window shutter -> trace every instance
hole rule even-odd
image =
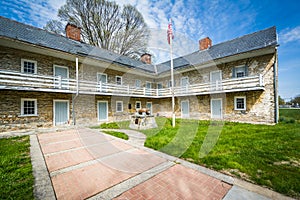
[[[248,67],[249,66],[245,65],[245,76],[248,76]]]
[[[236,77],[235,73],[236,71],[235,67],[233,67],[232,72],[232,78],[235,78]]]

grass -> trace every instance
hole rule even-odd
[[[280,193],[285,194],[300,199],[300,125],[299,121],[300,117],[300,110],[280,110],[280,117],[287,118],[290,120],[284,120],[275,126],[244,124],[240,123],[203,121],[191,120],[177,120],[175,129],[171,125],[171,119],[161,118],[157,118],[158,128],[141,131],[147,135],[145,146],[164,152],[212,169],[270,188]]]
[[[32,167],[30,157],[30,149],[29,136],[22,137],[17,137],[6,139],[0,139],[0,199],[34,199],[33,192],[33,188],[34,178],[32,172]]]
[[[129,139],[128,135],[125,134],[125,133],[114,131],[101,131],[103,132],[110,135],[117,137],[122,139],[127,140]]]

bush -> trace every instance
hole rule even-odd
[[[279,122],[284,123],[295,123],[296,121],[294,118],[290,117],[283,117],[283,116],[279,118]]]
[[[104,123],[100,125],[100,128],[103,129],[119,129],[120,128],[118,124],[116,122],[112,122],[110,123]]]

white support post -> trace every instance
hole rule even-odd
[[[79,68],[78,59],[76,56],[76,93],[78,96],[79,92]]]

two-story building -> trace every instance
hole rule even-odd
[[[140,108],[149,108],[154,115],[171,116],[172,109],[171,98],[172,94],[170,78],[170,61],[155,65],[151,63],[151,55],[145,53],[139,61],[90,45],[80,41],[80,28],[70,24],[66,27],[66,37],[8,19],[0,16],[0,131],[11,129],[43,127],[64,124],[87,124],[128,119],[129,114]],[[257,123],[276,123],[278,119],[277,82],[277,45],[276,27],[266,29],[228,41],[213,46],[210,39],[206,38],[199,41],[199,51],[174,59],[174,79],[175,111],[177,117],[186,118],[193,118],[202,120],[219,119],[230,121]]]

